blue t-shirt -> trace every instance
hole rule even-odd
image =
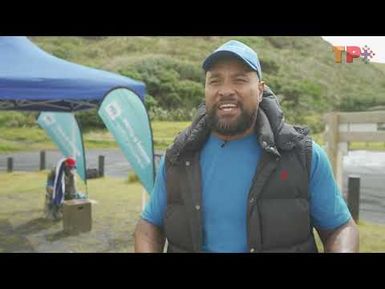
[[[203,243],[203,250],[209,252],[247,252],[247,203],[248,195],[261,155],[261,148],[254,133],[241,139],[229,141],[223,146],[224,142],[212,133],[202,150],[200,161],[201,168],[202,190]],[[351,216],[334,179],[329,161],[325,152],[319,145],[313,142],[312,163],[309,188],[310,192],[310,212],[312,224],[317,228],[326,229],[333,229],[347,222]],[[164,158],[162,158],[152,195],[141,216],[145,220],[157,226],[162,227],[165,210],[167,205],[165,179]]]

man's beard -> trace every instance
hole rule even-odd
[[[241,113],[236,119],[230,121],[225,119],[226,118],[221,119],[216,115],[217,110],[217,106],[213,105],[210,109],[207,110],[207,115],[208,125],[211,130],[226,136],[232,136],[240,134],[244,132],[252,126],[256,120],[257,113],[257,109],[255,109],[248,111],[243,108],[242,103],[238,103]]]

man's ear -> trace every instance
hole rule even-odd
[[[259,102],[263,101],[262,100],[263,94],[265,87],[265,83],[264,81],[260,81],[259,84],[259,92],[260,90],[259,98]]]

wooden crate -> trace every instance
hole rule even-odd
[[[92,228],[92,210],[91,203],[89,200],[76,199],[72,200],[64,201],[63,208],[63,230],[68,233],[72,234],[77,233],[90,231]]]

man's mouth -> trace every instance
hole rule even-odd
[[[221,111],[226,112],[230,112],[228,113],[234,112],[239,109],[239,106],[235,103],[220,103],[222,104],[218,105],[218,109]]]
[[[220,110],[227,111],[231,111],[239,106],[235,105],[237,104],[231,103],[224,103],[226,104],[221,104],[219,107]]]

